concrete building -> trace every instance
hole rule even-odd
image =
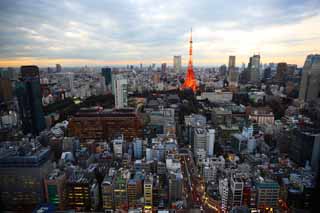
[[[93,206],[92,205],[91,203],[92,199],[90,195],[91,189],[94,183],[93,182],[93,178],[88,175],[88,173],[83,170],[76,170],[72,172],[67,181],[67,198],[68,208],[75,209],[79,211],[87,211],[91,210]]]
[[[219,182],[219,192],[221,199],[221,208],[223,212],[228,212],[229,202],[228,203],[229,199],[228,201],[229,193],[229,182],[227,178],[223,178],[225,179],[220,179]]]
[[[119,172],[115,179],[113,194],[114,196],[114,201],[115,209],[126,209],[128,205],[127,200],[127,181]]]
[[[289,146],[289,156],[291,160],[292,160],[301,166],[305,166],[307,162],[309,162],[313,171],[317,174],[319,170],[320,152],[320,130],[314,129],[300,128],[296,128],[298,129],[293,130],[293,137],[291,142]]]
[[[230,187],[232,199],[231,200],[231,206],[233,207],[237,206],[241,206],[242,205],[243,193],[244,183],[242,179],[236,175],[232,175],[230,181]]]
[[[133,179],[129,179],[127,185],[128,204],[128,207],[131,208],[135,208],[137,204],[138,195],[137,192],[137,180]]]
[[[152,176],[147,176],[145,180],[144,181],[144,202],[145,206],[150,207],[148,206],[152,207],[153,205],[153,180]]]
[[[114,157],[118,159],[122,159],[123,151],[124,141],[125,143],[123,136],[123,135],[120,136],[112,140],[113,148]]]
[[[49,159],[50,155],[50,149],[43,147],[39,144],[34,142],[30,142],[18,145],[12,141],[10,144],[6,143],[1,144],[0,149],[0,198],[2,201],[4,210],[15,211],[22,210],[28,211],[33,209],[37,204],[45,201],[44,186],[43,181],[52,169],[52,164]]]
[[[65,208],[66,203],[67,199],[66,194],[66,184],[67,178],[65,172],[58,170],[54,170],[45,178],[44,182],[45,186],[45,191],[46,201],[54,205],[60,210],[64,210]]]
[[[113,202],[114,204],[113,187],[113,176],[106,175],[101,185],[102,199],[102,205],[103,209],[110,210],[114,208]]]
[[[137,137],[142,139],[143,133],[143,122],[141,116],[133,111],[128,109],[108,111],[100,111],[96,109],[91,110],[83,110],[75,114],[69,121],[68,129],[71,136],[76,136],[82,141],[87,139],[108,140],[112,140],[116,136],[123,133],[125,139],[130,141]]]
[[[280,188],[277,182],[270,180],[261,180],[263,179],[256,181],[257,197],[257,206],[259,209],[272,208],[277,208],[278,204],[278,203]]]

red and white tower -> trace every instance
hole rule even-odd
[[[190,42],[189,40],[190,45],[189,50],[189,60],[187,72],[185,81],[183,85],[182,84],[182,89],[186,88],[190,88],[195,92],[197,88],[197,83],[195,77],[195,75],[193,69],[192,52],[192,30],[191,28],[190,38]]]

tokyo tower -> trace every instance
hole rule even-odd
[[[182,89],[187,88],[191,88],[193,91],[194,92],[196,91],[197,85],[194,72],[193,69],[192,52],[192,30],[191,28],[190,38],[190,42],[189,40],[190,45],[189,50],[189,60],[187,72],[185,81],[183,85],[182,84]]]

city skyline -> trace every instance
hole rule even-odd
[[[248,63],[249,57],[255,53],[260,53],[262,63],[276,62],[287,62],[302,66],[307,55],[319,52],[320,47],[314,44],[320,43],[320,32],[315,31],[320,25],[320,2],[315,0],[275,1],[259,1],[259,3],[250,0],[236,1],[203,1],[199,2],[187,1],[164,1],[152,2],[142,0],[138,1],[67,1],[55,3],[48,1],[35,2],[31,1],[22,2],[1,1],[0,5],[1,11],[0,22],[2,26],[0,33],[0,66],[19,66],[27,64],[36,64],[40,66],[51,66],[55,64],[60,64],[64,66],[103,65],[114,65],[164,63],[172,64],[172,56],[181,54],[183,67],[187,67],[188,53],[188,36],[190,27],[193,27],[194,49],[194,65],[199,66],[228,64],[228,55],[235,55],[237,59],[237,66]]]

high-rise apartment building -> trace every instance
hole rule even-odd
[[[181,56],[174,56],[173,59],[173,69],[175,73],[180,73],[182,69],[181,66],[181,62],[182,64],[181,59],[182,61]]]
[[[127,95],[128,83],[127,79],[122,76],[123,77],[118,77],[114,79],[114,87],[115,104],[115,108],[120,109],[118,108],[123,108],[127,107],[128,104],[127,99]]]
[[[22,123],[23,129],[25,133],[31,133],[37,135],[46,127],[45,124],[44,115],[42,105],[42,98],[40,84],[39,68],[36,66],[21,66],[21,72],[22,80],[17,83],[17,94],[19,105],[20,116]]]
[[[302,78],[301,81],[299,95],[299,99],[306,102],[311,100],[320,101],[320,55],[308,55],[303,68]]]

